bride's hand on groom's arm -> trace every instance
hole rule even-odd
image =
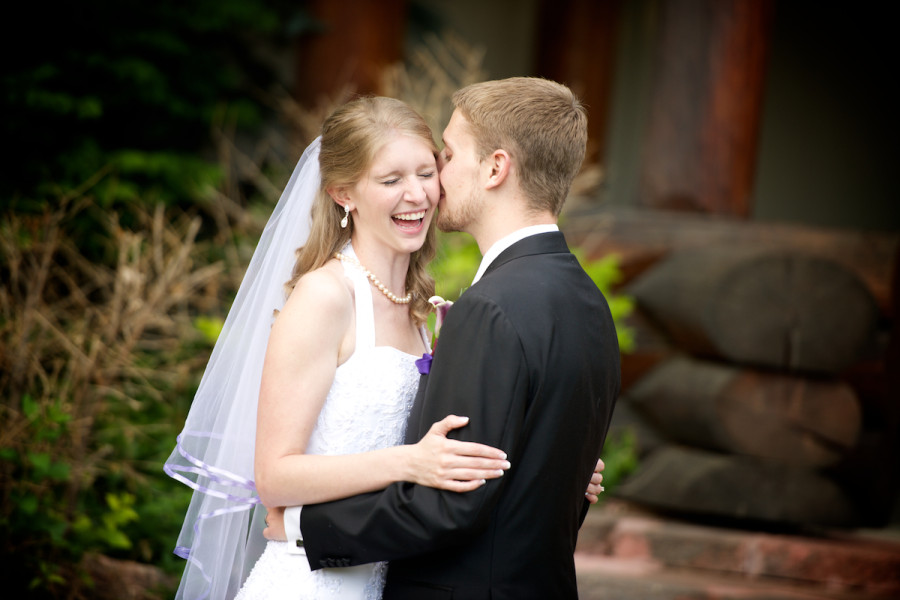
[[[457,492],[463,492],[475,490],[484,484],[486,480],[501,477],[510,466],[505,453],[493,447],[473,442],[465,442],[447,438],[448,431],[468,425],[468,418],[449,415],[442,420],[433,424],[428,433],[416,444],[408,446],[407,480],[420,485]]]

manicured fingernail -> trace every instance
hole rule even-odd
[[[508,469],[511,467],[511,463],[508,461],[507,461],[503,463],[503,469]]]
[[[497,470],[496,472],[497,476],[503,476],[504,472],[504,470]]]

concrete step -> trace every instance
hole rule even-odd
[[[591,510],[580,533],[576,556],[584,598],[652,599],[663,598],[696,599],[729,598],[777,599],[804,598],[863,599],[900,598],[900,535],[876,536],[869,532],[829,532],[819,536],[786,535],[707,526],[662,518],[621,503],[609,502]]]
[[[835,588],[807,583],[756,579],[734,575],[669,568],[658,564],[649,564],[641,561],[600,557],[576,553],[576,565],[580,600],[888,600],[897,598],[897,594],[886,592],[871,592],[859,589]]]

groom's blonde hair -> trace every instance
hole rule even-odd
[[[558,215],[568,194],[572,181],[580,169],[585,155],[587,139],[587,116],[585,108],[569,88],[562,84],[541,78],[517,77],[470,85],[456,92],[452,98],[453,105],[467,120],[476,143],[479,161],[487,158],[495,149],[503,149],[511,155],[521,189],[533,209]]]

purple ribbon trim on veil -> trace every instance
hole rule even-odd
[[[195,600],[204,600],[209,597],[210,592],[212,585],[212,579],[207,575],[200,562],[190,556],[190,549],[182,546],[180,546],[175,548],[175,554],[198,567],[202,576],[206,582],[206,587],[202,595]]]
[[[196,467],[192,467],[164,464],[164,471],[171,477],[200,492],[216,497],[236,502],[255,504],[260,502],[258,497],[235,496],[227,493],[214,490],[194,482],[175,472],[193,473],[207,478],[213,482],[224,484],[255,492],[255,483],[251,480],[226,470],[214,466],[204,462],[191,455],[184,447],[182,443],[182,436],[186,434],[198,437],[212,437],[210,433],[185,431],[176,438],[176,448],[180,455]]]
[[[199,536],[199,526],[205,519],[248,510],[261,502],[258,496],[238,496],[215,490],[195,482],[180,473],[189,473],[205,477],[212,482],[250,491],[256,493],[255,482],[230,471],[213,466],[191,455],[182,445],[182,435],[188,435],[198,437],[213,437],[212,433],[204,432],[184,431],[176,437],[176,448],[179,454],[195,467],[164,464],[164,471],[171,477],[197,491],[218,498],[237,503],[238,506],[217,509],[207,513],[199,514],[193,525],[194,536]],[[203,600],[209,596],[212,580],[206,573],[201,562],[191,556],[191,548],[184,546],[177,546],[174,551],[176,555],[188,561],[196,566],[207,583],[207,588],[204,593],[198,600]]]

